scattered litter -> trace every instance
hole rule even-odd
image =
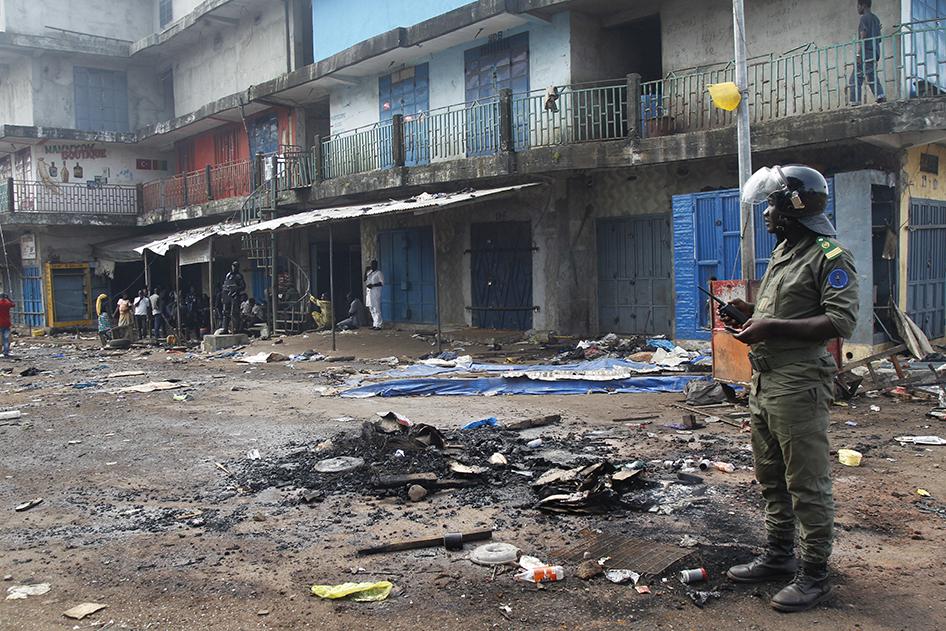
[[[698,546],[699,542],[696,538],[688,534],[685,534],[678,543],[678,545],[684,548],[693,548]]]
[[[491,428],[495,428],[500,426],[500,422],[494,417],[487,418],[471,422],[461,427],[464,430],[469,430],[482,428],[486,427]]]
[[[881,408],[879,406],[875,405],[870,405],[869,409],[874,412],[880,412],[881,410]]]
[[[557,414],[549,415],[507,422],[504,426],[505,429],[518,431],[531,428],[545,426],[550,424],[557,423],[561,420],[561,416]]]
[[[353,471],[363,466],[365,462],[363,458],[347,456],[340,456],[338,457],[322,460],[315,464],[314,470],[323,473],[341,473]]]
[[[83,441],[80,439],[76,439],[78,440],[72,440],[68,441],[67,445],[75,445],[82,444]]]
[[[699,568],[681,570],[678,575],[681,583],[687,584],[699,582],[704,582],[708,580],[708,573],[705,568]]]
[[[857,427],[858,425],[858,423],[853,421],[848,421],[844,424],[847,426],[852,427]]]
[[[686,384],[684,391],[687,405],[709,405],[723,403],[727,401],[727,394],[724,385],[714,380],[708,381],[692,381]]]
[[[140,376],[145,375],[145,371],[124,371],[110,374],[106,376],[106,379],[112,379],[128,377],[135,376]]]
[[[30,367],[23,370],[18,373],[20,377],[28,377],[37,376],[41,371],[34,367]]]
[[[14,600],[25,599],[31,596],[37,596],[45,594],[49,592],[51,587],[49,583],[36,583],[38,584],[20,585],[16,585],[10,586],[7,590],[6,600]]]
[[[946,408],[939,407],[933,409],[927,413],[927,416],[941,420],[946,420]]]
[[[31,509],[40,504],[44,501],[42,497],[38,497],[18,505],[14,509],[14,511],[19,512],[24,512]]]
[[[640,574],[631,570],[621,569],[609,569],[604,572],[606,579],[613,583],[622,584],[630,582],[635,586],[640,579]]]
[[[732,473],[735,471],[735,467],[732,463],[717,461],[713,463],[713,467],[719,471],[726,473]]]
[[[107,605],[103,604],[87,602],[75,606],[63,612],[64,617],[80,620],[107,607]]]
[[[541,438],[536,438],[526,443],[526,447],[531,449],[535,449],[542,446],[543,442]]]
[[[916,494],[923,497],[931,497],[931,496],[930,492],[925,489],[921,488],[916,489]]]
[[[257,449],[252,449],[247,452],[247,457],[251,460],[257,460],[261,459],[261,455],[259,450]]]
[[[946,445],[946,440],[938,436],[899,436],[894,438],[894,440],[902,444],[906,444],[908,443],[918,445],[937,446]]]
[[[452,472],[457,474],[466,476],[482,474],[489,470],[486,467],[466,465],[456,461],[451,461],[448,466]]]
[[[144,384],[140,384],[121,388],[114,391],[116,393],[148,393],[158,391],[164,391],[189,387],[189,384],[181,381],[173,381],[169,380],[167,381],[149,382]]]
[[[537,558],[529,556],[522,556],[519,560],[519,565],[523,569],[515,575],[514,579],[533,583],[554,582],[564,579],[564,568],[559,565],[557,566],[547,565],[543,563]]]
[[[0,412],[0,420],[12,420],[21,418],[22,414],[20,410],[10,410],[8,411]]]
[[[474,564],[488,566],[515,563],[519,555],[519,548],[509,543],[497,542],[491,542],[477,547],[470,553],[470,559]]]
[[[242,357],[235,359],[234,361],[239,363],[254,364],[261,364],[288,361],[289,357],[280,353],[261,351],[255,355]]]
[[[369,582],[355,583],[349,582],[336,585],[313,585],[311,591],[316,596],[327,599],[337,599],[349,597],[351,601],[362,602],[368,602],[381,601],[387,599],[394,585],[388,581],[380,581],[373,583]]]
[[[711,598],[720,598],[721,596],[720,592],[716,591],[692,591],[687,594],[697,607],[702,609]]]
[[[840,463],[846,466],[855,467],[860,466],[862,459],[862,454],[857,451],[849,449],[838,449],[838,458]]]
[[[398,430],[397,425],[408,428],[412,427],[414,424],[410,419],[394,411],[389,411],[385,412],[378,412],[377,414],[381,419],[381,426],[385,432],[390,433]]]
[[[496,452],[491,455],[488,461],[491,465],[499,467],[507,466],[508,462],[507,458],[503,454]]]
[[[651,594],[651,589],[647,586],[635,586],[634,588],[637,593],[640,594]]]
[[[192,398],[189,394],[185,393],[183,394],[176,394],[172,396],[173,400],[182,402],[191,400]]]

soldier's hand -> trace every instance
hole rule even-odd
[[[772,332],[771,321],[767,320],[759,320],[749,319],[743,326],[740,332],[734,335],[734,338],[748,345],[763,341],[772,337]]]
[[[754,305],[743,300],[737,298],[732,300],[729,304],[736,308],[747,316],[751,317],[754,312]],[[717,311],[720,318],[726,326],[734,328],[740,328],[743,326],[738,321],[721,312],[722,306]]]

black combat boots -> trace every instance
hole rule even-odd
[[[735,565],[728,570],[727,577],[731,580],[736,582],[751,583],[762,582],[794,575],[799,565],[794,554],[794,541],[790,539],[778,539],[769,537],[765,552],[747,564]]]
[[[803,562],[795,577],[794,581],[777,593],[771,600],[772,607],[779,611],[786,612],[796,612],[805,611],[812,608],[826,599],[831,595],[832,589],[828,579],[828,568],[826,563],[811,563]]]

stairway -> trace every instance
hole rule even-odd
[[[310,279],[305,270],[292,259],[287,257],[288,268],[278,280],[280,296],[277,305],[276,322],[272,323],[272,309],[267,305],[266,320],[273,324],[272,329],[276,334],[294,334],[302,332],[312,323],[309,311]],[[262,183],[245,201],[241,209],[241,224],[245,226],[259,222],[276,211],[274,180]],[[248,259],[264,272],[266,278],[272,278],[271,234],[257,234],[243,235],[241,245]]]

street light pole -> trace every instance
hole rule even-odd
[[[735,55],[735,82],[741,96],[737,112],[737,139],[739,183],[741,192],[752,173],[750,128],[747,77],[747,60],[744,5],[743,0],[733,0],[734,51]],[[755,277],[755,260],[753,214],[752,204],[740,201],[741,243],[741,277],[748,281]]]

